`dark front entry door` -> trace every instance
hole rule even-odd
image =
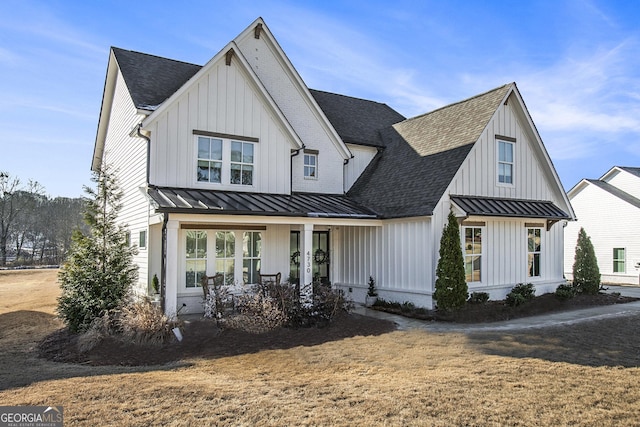
[[[326,284],[330,283],[330,258],[329,231],[314,231],[312,247],[313,255],[313,259],[312,263],[314,280],[318,280]],[[291,262],[290,266],[291,276],[290,278],[294,283],[299,284],[300,272],[300,263],[303,258],[300,254],[300,231],[291,231],[290,240],[290,256]]]

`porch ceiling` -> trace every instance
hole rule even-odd
[[[156,206],[156,212],[214,214],[260,215],[306,217],[329,218],[358,218],[377,219],[376,213],[358,204],[344,195],[308,193],[294,193],[290,195],[224,191],[162,187],[150,186],[146,192]]]
[[[458,196],[450,196],[451,201],[461,209],[468,215],[485,216],[513,217],[530,218],[539,218],[555,220],[566,219],[570,219],[570,216],[559,208],[552,201],[542,201],[480,197]]]

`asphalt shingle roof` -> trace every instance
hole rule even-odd
[[[200,70],[202,66],[133,51],[112,47],[116,59],[135,106],[140,109],[153,110],[179,89],[195,74]]]
[[[317,90],[310,90],[312,95],[344,142],[377,147],[381,149],[349,192],[347,196],[359,204],[371,208],[378,216],[388,218],[430,215],[472,147],[513,84],[508,84],[485,93],[417,117],[405,120],[403,116],[385,104]],[[202,66],[113,47],[114,54],[135,105],[139,109],[154,110],[198,72]]]
[[[350,143],[380,147],[385,146],[379,135],[379,130],[404,120],[406,118],[385,104],[357,98],[322,91],[310,89],[312,95],[344,143]]]
[[[485,93],[396,124],[382,132],[386,147],[368,167],[348,193],[350,197],[371,208],[384,218],[430,215],[472,147],[513,85],[508,84]]]
[[[640,168],[636,167],[620,167],[620,169],[624,170],[630,173],[639,177],[640,177]]]

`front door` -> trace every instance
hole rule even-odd
[[[313,258],[312,266],[314,279],[326,284],[330,283],[330,258],[329,231],[314,231],[312,244]],[[300,272],[300,262],[302,258],[300,255],[300,231],[291,231],[290,240],[290,267],[291,275],[290,279],[292,283],[299,284]]]

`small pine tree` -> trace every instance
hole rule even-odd
[[[73,242],[66,262],[59,273],[59,280],[62,292],[58,300],[57,312],[72,333],[86,331],[94,319],[120,306],[132,285],[137,279],[137,268],[132,262],[136,249],[128,245],[125,228],[116,224],[116,218],[121,207],[119,202],[122,194],[115,180],[109,173],[108,168],[104,168],[91,178],[97,185],[96,191],[85,186],[85,192],[90,197],[85,197],[84,219],[91,229],[86,235],[76,230],[73,238]]]
[[[579,291],[588,294],[597,294],[599,291],[601,277],[594,249],[590,238],[582,227],[579,233],[575,251],[575,255],[573,269],[573,284]]]
[[[442,237],[440,242],[439,259],[436,272],[437,276],[435,287],[434,298],[437,302],[438,309],[449,310],[453,310],[458,309],[464,306],[468,297],[468,288],[465,276],[464,263],[461,246],[458,222],[452,211],[448,217],[448,222],[444,229]]]

